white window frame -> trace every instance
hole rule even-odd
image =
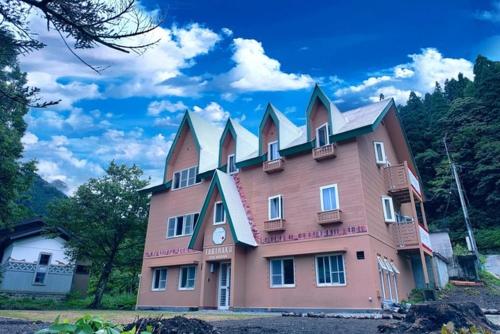
[[[286,257],[282,258],[273,258],[269,260],[269,276],[270,288],[294,288],[296,284],[296,270],[295,261],[294,257]],[[287,260],[292,260],[293,268],[293,279],[294,283],[292,284],[285,284],[284,282],[285,278],[284,265],[284,261]],[[272,275],[273,277],[272,264],[273,261],[280,261],[281,265],[281,271],[282,275],[281,284],[273,284]]]
[[[168,276],[168,272],[167,268],[163,267],[157,267],[159,268],[154,268],[153,272],[151,290],[154,291],[165,291],[167,286]],[[163,288],[157,287],[159,288],[155,288],[154,284],[155,286],[156,273],[162,271],[160,270],[165,270],[165,285]],[[161,273],[158,282],[160,287],[161,277]]]
[[[52,257],[52,253],[46,252],[40,252],[38,258],[32,283],[34,285],[45,285],[46,283],[47,277],[49,273],[49,268],[51,263]],[[36,282],[36,277],[40,267],[44,267],[46,271],[44,272],[45,274],[44,278],[42,282]],[[40,261],[43,254],[44,255],[50,256],[48,260],[47,265],[40,265]]]
[[[324,146],[326,146],[330,144],[329,135],[329,128],[328,123],[325,123],[316,128],[316,148],[323,147],[319,145],[319,130],[324,127],[326,128],[326,142]]]
[[[224,206],[222,201],[216,201],[214,204],[213,222],[214,225],[218,225],[225,224],[226,222],[226,214]],[[216,217],[217,211],[216,209],[218,204],[222,205],[223,215],[223,221],[218,222],[217,220],[216,222]]]
[[[373,144],[374,144],[375,158],[377,164],[379,165],[383,165],[387,164],[387,157],[385,151],[384,142],[380,141],[374,141]],[[380,148],[383,158],[383,160],[379,160],[377,148],[377,146],[380,146]]]
[[[232,175],[238,173],[239,171],[239,170],[236,166],[236,158],[235,154],[229,154],[227,158],[227,170],[228,174]],[[231,162],[230,164],[231,158],[235,159],[234,160],[234,171],[232,171],[230,170]]]
[[[268,145],[267,160],[269,161],[273,161],[278,160],[282,157],[281,156],[279,152],[279,141],[277,140],[275,141],[269,142]],[[278,156],[276,159],[271,159],[271,145],[274,145],[272,144],[276,144],[278,148],[277,152]]]
[[[172,191],[178,190],[190,187],[201,183],[201,181],[197,183],[198,171],[198,166],[196,165],[190,167],[175,171],[172,175],[172,188],[171,186]],[[186,184],[185,186],[181,186],[181,176],[183,171],[187,171],[187,175]],[[190,184],[189,183],[189,173],[191,169],[195,168],[193,169],[195,169],[194,183]],[[179,176],[179,187],[175,187],[175,177],[177,173]]]
[[[196,224],[197,223],[195,220],[195,215],[198,215],[198,220],[199,218],[199,213],[197,212],[192,212],[194,213],[189,213],[181,215],[173,216],[167,218],[166,227],[166,238],[169,239],[183,237],[192,235]],[[193,216],[192,228],[191,233],[187,234],[185,232],[185,226],[186,217],[188,216]],[[183,223],[182,234],[176,235],[175,234],[177,230],[178,219],[179,217],[183,217]],[[169,228],[170,220],[175,218],[175,222],[174,235],[173,236],[169,236]]]
[[[345,264],[345,258],[343,253],[332,253],[328,254],[324,254],[316,255],[314,259],[315,263],[316,277],[316,285],[319,287],[333,287],[338,286],[342,287],[347,285],[347,272]],[[319,281],[319,277],[318,258],[328,257],[329,258],[332,256],[339,256],[342,258],[342,262],[344,279],[344,283],[332,283],[334,282],[326,283],[320,283]],[[330,276],[331,274],[331,269],[329,274]],[[331,276],[330,279],[332,281]]]
[[[390,223],[394,223],[397,221],[396,216],[396,214],[394,208],[393,201],[392,197],[388,196],[382,196],[381,199],[384,217],[385,222]],[[389,201],[389,205],[391,212],[391,217],[393,218],[388,218],[388,213],[386,210],[386,208],[385,201]]]
[[[321,211],[323,212],[328,211],[339,210],[340,208],[339,198],[338,191],[338,185],[336,184],[331,184],[329,185],[328,185],[320,187],[320,191]],[[335,193],[334,191],[336,203],[337,207],[333,209],[329,210],[325,210],[324,205],[323,190],[330,188],[335,188]]]
[[[196,286],[197,266],[195,265],[189,265],[187,266],[181,266],[179,269],[179,275],[178,290],[194,290]],[[182,287],[181,284],[182,284],[183,268],[192,268],[190,267],[194,268],[194,279],[193,286],[191,287]],[[186,278],[186,283],[187,283],[189,278],[190,277]],[[188,274],[188,271],[185,272]]]
[[[273,196],[269,197],[268,198],[268,219],[269,221],[276,220],[284,219],[283,199],[282,195],[281,194]],[[278,198],[279,208],[279,216],[277,217],[271,217],[271,200]]]

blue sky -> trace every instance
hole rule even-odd
[[[67,52],[54,31],[46,31],[43,20],[33,17],[32,28],[48,46],[42,50],[21,59],[21,67],[28,72],[29,83],[40,87],[43,98],[63,100],[58,106],[41,110],[32,110],[26,118],[29,126],[24,140],[26,159],[38,159],[39,174],[49,181],[60,180],[67,184],[69,194],[89,178],[99,176],[111,159],[130,164],[139,164],[154,184],[160,181],[165,158],[184,110],[193,110],[220,127],[230,115],[255,133],[267,102],[271,102],[299,125],[304,123],[304,113],[313,84],[318,82],[342,111],[377,100],[380,92],[404,105],[411,89],[422,95],[431,90],[436,81],[441,82],[461,72],[472,79],[473,60],[479,53],[500,61],[500,1],[350,1],[211,1],[189,0],[162,1],[142,0],[143,11],[153,13],[160,10],[166,15],[162,28],[155,31],[149,38],[161,38],[159,44],[142,55],[128,55],[102,48],[78,51],[90,64],[111,66],[98,76]]]

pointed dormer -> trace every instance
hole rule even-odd
[[[229,119],[227,122],[220,139],[219,148],[219,168],[226,166],[225,171],[231,174],[236,173],[238,170],[237,163],[241,161],[257,157],[258,151],[258,138],[253,134],[233,119]]]
[[[172,189],[178,189],[194,185],[200,181],[200,175],[216,168],[218,164],[217,157],[218,157],[219,139],[222,131],[195,113],[186,111],[183,117],[169,152],[166,159],[164,178],[164,183],[172,181]]]
[[[297,127],[282,113],[271,104],[269,102],[259,128],[259,155],[263,156],[264,162],[263,170],[269,173],[277,172],[283,170],[284,166],[284,161],[281,156],[280,151],[289,147],[295,142],[302,137],[303,133],[301,129]]]

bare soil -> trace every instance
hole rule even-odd
[[[492,308],[496,309],[500,309],[500,288],[496,286],[471,287],[457,286],[453,286],[450,290],[446,290],[442,292],[441,296],[440,301],[445,302],[455,302],[453,303],[471,302],[475,303],[481,308],[491,309]]]

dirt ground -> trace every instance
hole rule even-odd
[[[440,301],[447,302],[472,302],[476,303],[479,307],[484,308],[490,309],[492,308],[496,309],[500,309],[500,288],[491,286],[487,287],[470,287],[454,286],[450,290],[442,291]]]
[[[209,322],[213,325],[223,334],[293,334],[297,333],[312,334],[329,334],[333,333],[354,334],[364,334],[377,333],[377,326],[388,321],[386,320],[364,320],[358,319],[314,318],[275,317],[215,321]],[[24,320],[20,320],[0,318],[0,334],[31,334],[40,329],[45,328],[47,324],[40,322],[31,322]]]

